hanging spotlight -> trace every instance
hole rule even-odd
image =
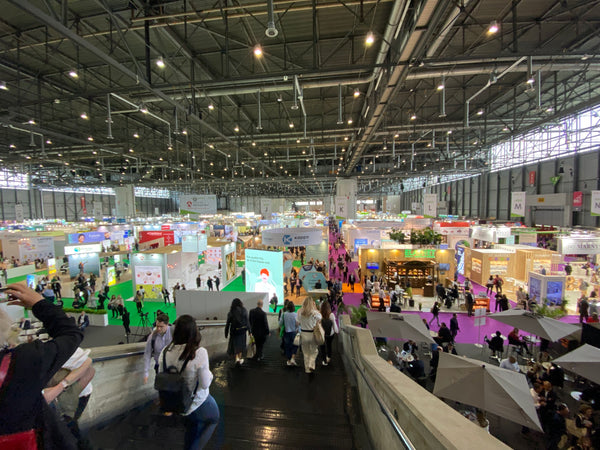
[[[484,114],[484,110],[483,109],[479,109],[477,112],[477,116],[478,115],[480,116]]]
[[[84,112],[82,114],[81,112],[81,116],[80,114],[81,119],[87,120],[89,119],[88,115]]]
[[[208,109],[210,110],[214,110],[214,105],[211,103],[208,104]]]
[[[372,45],[374,43],[375,39],[373,32],[368,32],[365,39],[365,44],[368,46]]]
[[[156,64],[158,68],[163,69],[165,67],[165,63],[162,57],[162,56],[156,60]]]
[[[491,22],[487,30],[487,33],[490,35],[497,33],[499,30],[499,26],[498,22],[494,20],[494,21]]]
[[[139,109],[139,111],[143,113],[144,114],[148,114],[149,111],[148,110],[146,106],[142,104]]]
[[[417,116],[414,114],[413,113],[410,117],[410,120],[413,121],[417,119]]]
[[[442,82],[437,86],[437,90],[440,91],[445,89],[445,86],[443,82]]]
[[[353,95],[356,98],[360,96],[360,91],[357,89],[355,89]]]
[[[94,140],[93,135],[92,137],[91,135],[87,137],[87,140],[91,142],[95,141]]]
[[[348,125],[351,125],[353,122],[352,118],[349,118],[347,122]]]
[[[133,135],[133,137],[137,139],[138,138],[140,137],[138,132],[134,132]]]
[[[0,81],[0,90],[8,90],[8,88],[6,82],[2,81]]]
[[[289,123],[289,128],[292,129],[294,128],[294,123],[292,122]]]
[[[75,79],[78,78],[78,74],[77,71],[73,70],[70,70],[68,74],[70,77]]]
[[[259,45],[261,44],[256,44],[253,50],[255,57],[260,58],[263,54],[262,47]]]
[[[533,76],[529,76],[529,78],[527,80],[527,84],[532,85],[535,83],[535,78]]]
[[[238,125],[236,125],[234,129],[235,132],[239,132],[240,130]]]

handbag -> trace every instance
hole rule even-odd
[[[31,429],[26,431],[15,433],[8,435],[0,435],[0,448],[4,449],[19,450],[38,450],[38,443],[37,434],[35,429]],[[0,366],[0,388],[2,387],[5,381],[7,381],[8,370],[10,365],[12,353],[8,352],[2,359]]]
[[[298,332],[294,338],[293,345],[299,347],[301,344],[301,334],[299,333]]]
[[[246,357],[249,358],[253,358],[256,354],[256,347],[255,340],[253,336],[251,336],[249,342],[249,344],[247,348]]]
[[[313,333],[315,341],[318,345],[324,345],[325,341],[325,333],[320,320],[319,320],[313,329]]]

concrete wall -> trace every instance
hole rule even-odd
[[[143,356],[135,354],[145,349],[145,342],[132,344],[100,347],[91,348],[90,357],[94,360],[106,357],[119,357],[106,361],[95,361],[93,365],[96,371],[93,381],[93,391],[88,405],[79,423],[84,429],[97,424],[108,421],[123,413],[148,402],[157,397],[157,393],[154,389],[154,372],[151,368],[148,384],[143,385]],[[227,341],[224,335],[224,323],[213,321],[198,321],[199,325],[205,327],[201,332],[202,338],[201,345],[207,349],[211,363],[216,360],[226,357]],[[277,338],[278,331],[277,315],[272,313],[267,315],[273,338]]]
[[[403,448],[395,431],[382,412],[363,377],[357,370],[353,361],[364,371],[368,380],[407,435],[416,449],[509,449],[507,446],[467,419],[398,370],[379,357],[370,331],[350,325],[349,317],[344,315],[341,319],[341,339],[343,356],[347,371],[352,372],[357,384],[363,417],[373,448],[384,449]]]
[[[188,314],[198,320],[203,320],[208,317],[211,321],[215,316],[218,320],[225,320],[230,309],[232,300],[237,297],[241,299],[247,310],[255,308],[258,300],[263,298],[263,310],[268,313],[268,294],[260,293],[233,292],[211,291],[206,291],[191,289],[184,290],[177,291],[177,309],[178,315]]]

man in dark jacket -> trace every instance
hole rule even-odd
[[[263,359],[263,347],[267,337],[270,333],[267,317],[263,309],[263,300],[258,300],[256,308],[252,309],[249,313],[250,332],[254,338],[256,347],[256,354],[252,359],[259,361]]]
[[[452,313],[454,314],[450,320],[450,330],[452,338],[452,342],[454,342],[457,334],[459,330],[460,330],[456,313]]]
[[[43,448],[77,449],[77,445],[73,436],[59,419],[55,412],[50,409],[43,397],[42,392],[53,376],[77,349],[83,337],[74,320],[66,316],[62,309],[45,300],[40,294],[22,285],[8,285],[7,293],[12,300],[10,304],[31,308],[35,316],[42,321],[47,332],[53,339],[44,343],[38,340],[20,345],[14,349],[0,351],[0,367],[8,364],[8,374],[3,384],[0,400],[0,435],[5,436],[34,429],[40,431]],[[61,383],[65,389],[68,383]],[[9,442],[5,448],[12,448]]]

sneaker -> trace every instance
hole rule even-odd
[[[324,366],[328,366],[328,362],[324,361],[322,361],[322,365]]]
[[[243,364],[245,360],[244,359],[240,359],[238,362],[239,365],[242,365]]]
[[[331,360],[331,358],[327,357],[326,356],[326,360],[327,364],[329,364]]]

